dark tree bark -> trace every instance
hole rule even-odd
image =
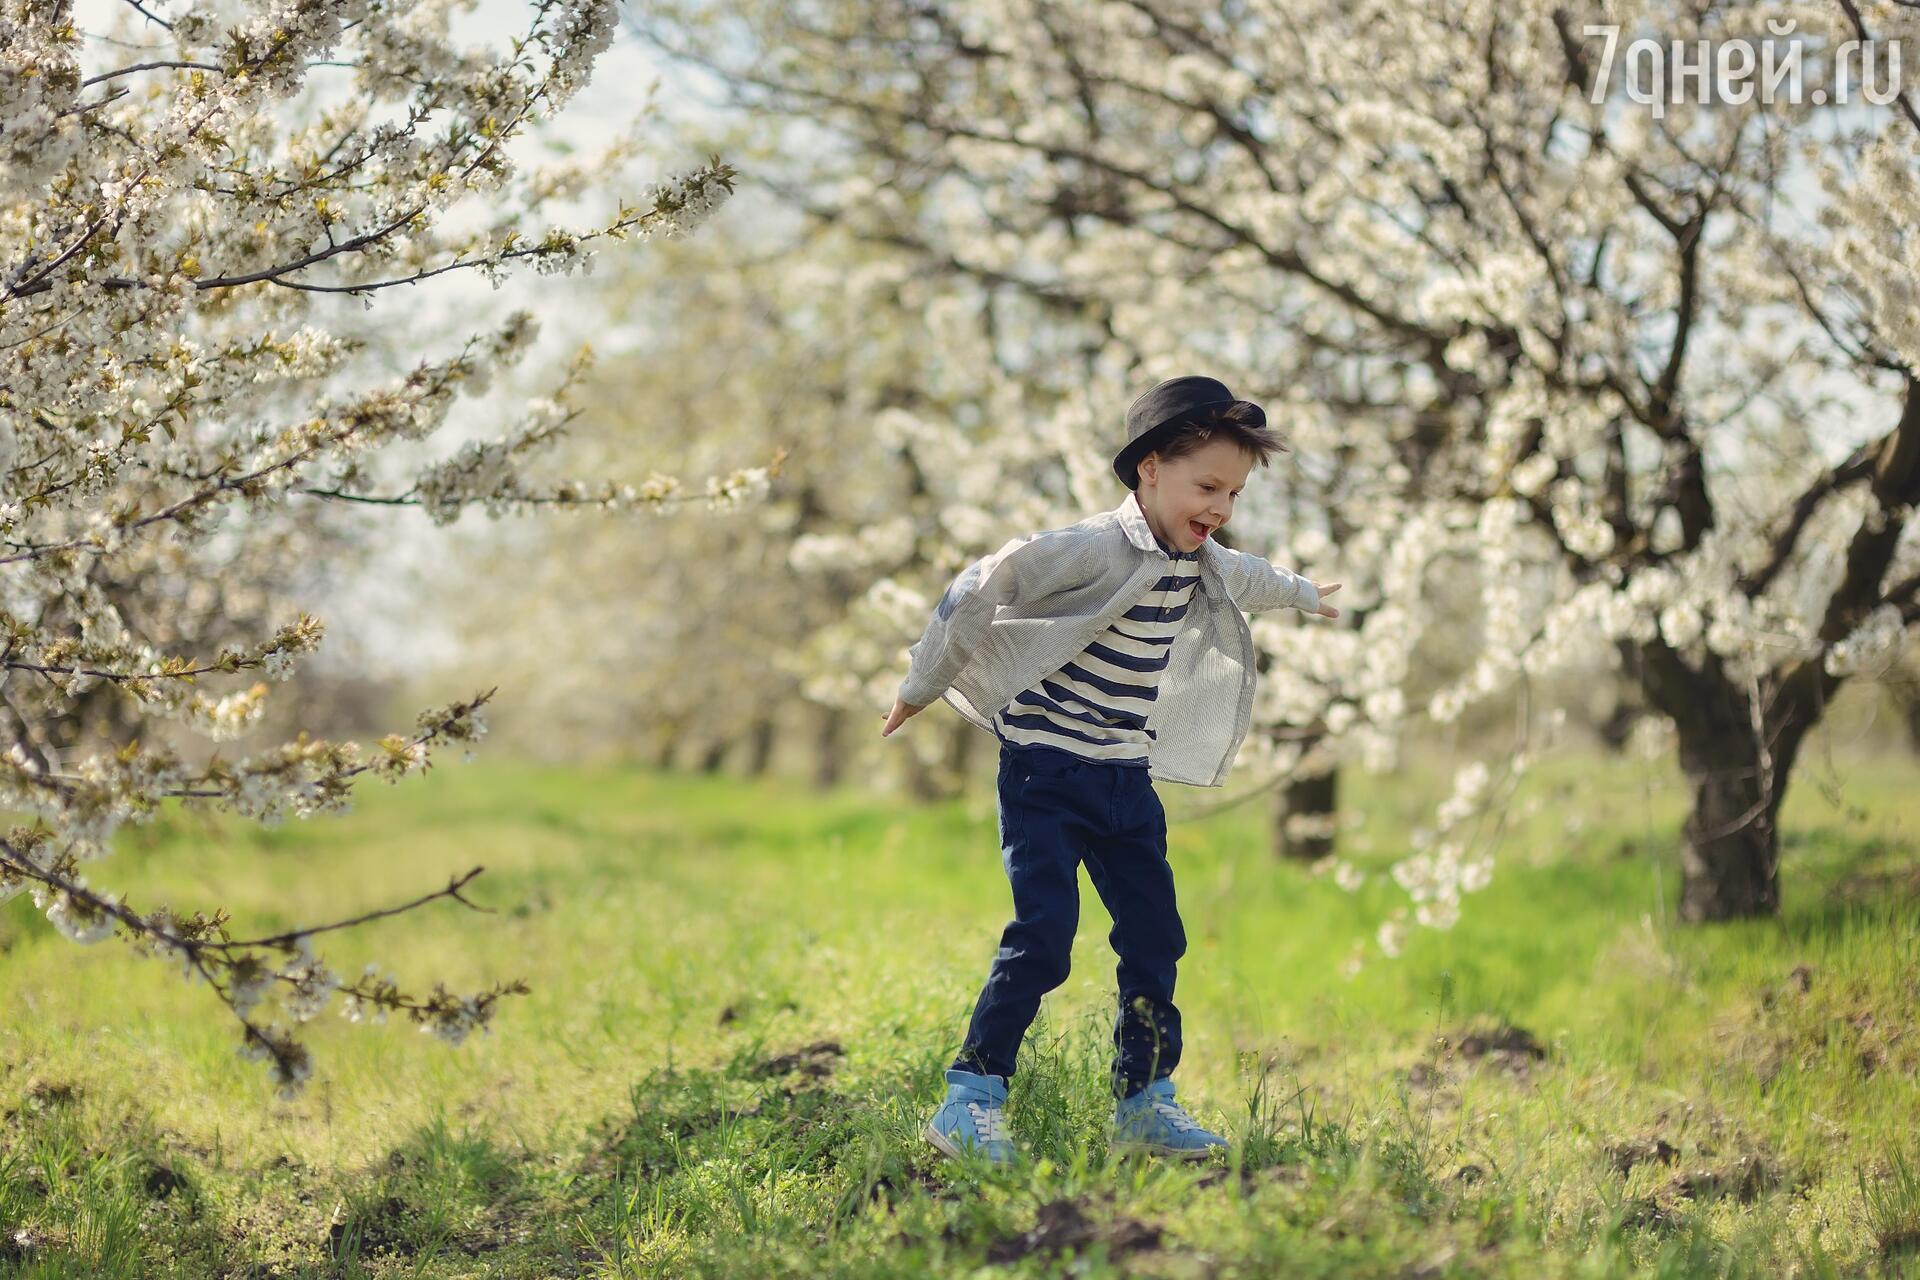
[[[1316,777],[1306,777],[1290,780],[1282,790],[1279,803],[1279,852],[1287,860],[1314,861],[1333,851],[1337,839],[1332,834],[1295,837],[1289,832],[1287,818],[1301,814],[1317,820],[1337,818],[1339,770],[1330,769]]]
[[[1822,658],[1796,659],[1763,673],[1751,686],[1742,687],[1710,650],[1697,668],[1658,638],[1646,644],[1621,643],[1651,705],[1675,721],[1682,767],[1693,789],[1693,807],[1686,821],[1680,917],[1688,922],[1711,921],[1777,914],[1779,908],[1777,815],[1797,752],[1807,733],[1818,724],[1846,675],[1828,675]],[[1909,624],[1916,615],[1920,577],[1887,586],[1883,581],[1905,521],[1889,513],[1877,523],[1866,521],[1851,536],[1840,581],[1828,602],[1818,636],[1829,645],[1843,639],[1882,601],[1898,605]],[[1909,376],[1901,421],[1889,435],[1871,444],[1833,473],[1832,483],[1866,479],[1883,513],[1920,499],[1920,382]],[[1812,503],[1807,502],[1778,540],[1769,563],[1740,587],[1756,594],[1788,561]]]
[[[843,775],[842,753],[846,714],[837,707],[819,705],[813,767],[813,785],[820,790],[827,790],[839,785]]]
[[[910,797],[917,802],[930,802],[945,798],[938,771],[923,764],[917,754],[910,749],[902,753],[906,774],[907,790]]]
[[[964,790],[968,778],[970,765],[976,746],[976,738],[983,736],[977,727],[963,720],[958,720],[952,729],[945,763],[953,793],[957,794]]]
[[[1172,204],[1206,224],[1206,242],[1222,231],[1261,251],[1268,267],[1323,294],[1352,321],[1350,336],[1319,346],[1320,326],[1288,324],[1289,336],[1310,346],[1293,375],[1327,376],[1312,388],[1330,408],[1399,418],[1396,449],[1416,484],[1408,499],[1424,497],[1428,459],[1449,446],[1465,409],[1469,445],[1485,442],[1486,406],[1529,366],[1562,393],[1594,398],[1610,415],[1600,511],[1615,533],[1612,549],[1596,557],[1566,543],[1543,489],[1520,495],[1578,583],[1626,579],[1696,550],[1719,522],[1705,445],[1714,427],[1691,419],[1687,373],[1700,358],[1695,324],[1711,313],[1713,225],[1761,177],[1747,170],[1748,149],[1733,147],[1722,161],[1687,155],[1624,175],[1640,213],[1668,236],[1677,290],[1663,359],[1592,370],[1540,357],[1504,322],[1426,324],[1395,299],[1326,279],[1296,247],[1269,244],[1155,166],[1085,165],[1098,151],[1010,135],[995,142],[1022,148],[1060,196],[1040,211],[1072,236],[1089,219],[1153,231],[1188,253],[1200,242],[1174,228],[1160,232],[1143,214]],[[1692,920],[1726,919],[1778,910],[1775,816],[1797,746],[1845,677],[1826,677],[1821,659],[1785,661],[1753,681],[1731,679],[1716,654],[1686,660],[1657,641],[1628,641],[1649,706],[1677,724],[1685,770],[1695,789],[1682,914]],[[1894,605],[1907,628],[1920,622],[1920,575],[1885,581],[1906,508],[1920,496],[1920,383],[1866,313],[1830,321],[1822,298],[1802,288],[1808,315],[1830,334],[1851,330],[1851,344],[1835,337],[1864,379],[1895,372],[1906,380],[1906,405],[1898,426],[1814,480],[1785,513],[1766,564],[1728,587],[1752,600],[1805,558],[1801,536],[1828,497],[1870,481],[1876,516],[1850,537],[1842,577],[1826,605],[1818,636],[1828,646],[1848,635],[1879,605]],[[893,41],[915,56],[875,63],[859,48],[782,77],[704,52],[693,56],[734,85],[793,91],[775,109],[826,124],[870,163],[895,164],[904,154],[897,140],[909,120],[940,138],[967,134],[943,108],[972,106],[970,79],[945,76],[946,68],[994,65],[946,24],[923,32],[928,5],[889,3],[860,10],[877,48]],[[963,261],[941,237],[922,235],[916,206],[871,237],[923,256],[928,270],[971,274],[995,290],[1020,288],[1042,304],[1065,301],[1094,327],[1114,328],[1100,298],[1063,294],[1054,283]],[[1588,97],[1599,70],[1565,14],[1556,17],[1567,85]],[[1082,74],[1063,31],[1051,31],[1076,82],[1091,136],[1100,130],[1108,86]],[[1534,242],[1562,290],[1605,290],[1598,245],[1583,283],[1537,233]],[[1463,481],[1441,473],[1442,496],[1479,500],[1516,494],[1509,475]],[[1647,476],[1630,466],[1625,445],[1630,420],[1659,439],[1665,459]],[[1189,28],[1155,21],[1155,37],[1168,51],[1227,58]],[[917,147],[911,169],[924,186],[944,169],[972,179],[964,157]],[[1485,341],[1488,372],[1466,372],[1447,358],[1451,342],[1471,333]],[[1219,124],[1275,183],[1266,142],[1219,114]],[[1545,421],[1536,417],[1507,456],[1517,466],[1544,449]],[[1402,196],[1440,201],[1471,218],[1477,211],[1458,191],[1407,187]],[[1679,529],[1678,546],[1655,549],[1654,526],[1671,513]],[[1499,184],[1517,214],[1536,171],[1529,168],[1517,192]],[[824,72],[835,91],[821,93],[810,72]],[[738,96],[736,106],[769,101],[756,93]],[[1117,94],[1144,88],[1108,78]],[[1285,732],[1322,733],[1324,725],[1301,725]],[[895,70],[909,79],[905,107]],[[1351,375],[1347,395],[1329,394]],[[1562,458],[1553,480],[1572,473]],[[1251,386],[1256,399],[1276,389]]]
[[[982,732],[974,726],[956,716],[956,722],[946,729],[945,750],[938,761],[930,765],[921,763],[917,754],[906,752],[906,766],[909,792],[916,801],[933,802],[954,798],[963,790],[966,778],[965,763],[972,748],[971,736]],[[924,719],[927,713],[923,712],[917,719]]]
[[[755,720],[749,732],[746,777],[763,777],[767,771],[775,740],[775,725],[771,715],[763,715]]]
[[[1903,704],[1909,751],[1920,755],[1920,697],[1909,690],[1904,697]]]
[[[660,722],[658,742],[654,762],[657,769],[664,771],[672,769],[679,751],[682,738],[682,724],[678,718]]]
[[[1596,732],[1609,751],[1617,754],[1625,749],[1635,727],[1644,716],[1644,708],[1623,698],[1617,699],[1609,714],[1595,725]]]

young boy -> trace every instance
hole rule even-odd
[[[1045,994],[1065,981],[1078,920],[1078,865],[1082,860],[1113,921],[1120,1008],[1114,1031],[1114,1149],[1198,1158],[1226,1141],[1197,1125],[1175,1100],[1170,1075],[1181,1055],[1180,1017],[1171,997],[1185,941],[1166,852],[1165,815],[1151,780],[1220,786],[1250,723],[1256,664],[1243,612],[1288,607],[1335,619],[1322,599],[1336,590],[1214,541],[1255,462],[1286,449],[1255,403],[1237,399],[1216,379],[1189,375],[1164,381],[1140,396],[1127,412],[1128,441],[1112,464],[1129,493],[1116,508],[1070,526],[1014,540],[960,572],[938,603],[882,731],[883,737],[939,697],[1001,742],[998,794],[1003,859],[1015,904],[961,1048],[945,1075],[949,1092],[922,1135],[948,1157],[971,1150],[1000,1165],[1017,1159],[1002,1112],[1018,1047]]]

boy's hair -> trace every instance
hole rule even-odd
[[[1214,439],[1231,441],[1252,457],[1259,466],[1266,467],[1271,453],[1291,451],[1278,432],[1264,425],[1264,413],[1244,402],[1237,403],[1200,410],[1178,426],[1171,436],[1151,451],[1167,462],[1191,454]]]

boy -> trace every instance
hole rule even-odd
[[[1130,492],[1118,507],[1070,526],[1014,540],[962,571],[939,601],[881,734],[885,736],[938,697],[1001,741],[998,790],[1003,857],[1015,908],[947,1079],[949,1093],[922,1135],[948,1157],[972,1150],[998,1165],[1017,1159],[1001,1111],[1020,1043],[1045,993],[1065,982],[1078,917],[1077,865],[1082,861],[1112,918],[1120,1004],[1114,1035],[1114,1149],[1198,1158],[1226,1141],[1196,1124],[1174,1099],[1170,1075],[1180,1057],[1180,1017],[1172,999],[1176,966],[1185,949],[1154,780],[1220,786],[1250,723],[1255,671],[1252,637],[1242,612],[1287,607],[1335,619],[1322,599],[1336,590],[1215,542],[1255,461],[1287,448],[1265,425],[1265,412],[1213,378],[1186,376],[1166,380],[1140,396],[1127,411],[1128,441],[1112,462]]]

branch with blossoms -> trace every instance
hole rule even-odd
[[[186,656],[156,653],[149,645],[130,649],[72,636],[42,637],[37,628],[0,611],[0,630],[7,638],[0,652],[0,671],[21,671],[37,677],[63,698],[71,700],[102,681],[116,685],[144,707],[192,723],[215,738],[230,737],[255,720],[268,686],[258,682],[242,692],[215,699],[197,689],[197,677],[259,670],[275,681],[291,677],[295,655],[316,651],[325,632],[322,621],[306,613],[248,651],[225,648],[210,662],[197,665]]]
[[[489,914],[461,892],[484,868],[475,867],[440,890],[401,905],[265,937],[235,939],[224,930],[225,911],[184,918],[166,907],[144,916],[127,907],[119,895],[91,889],[80,865],[107,856],[106,838],[123,817],[151,817],[161,797],[219,801],[217,806],[278,823],[280,799],[295,794],[301,817],[322,808],[345,811],[354,777],[371,772],[395,782],[409,773],[431,767],[428,747],[437,740],[474,742],[486,732],[479,709],[492,697],[492,692],[422,717],[422,732],[408,740],[392,734],[380,742],[377,756],[360,763],[358,744],[298,743],[280,759],[228,768],[217,763],[191,777],[168,752],[126,753],[118,773],[105,777],[63,778],[29,771],[18,748],[0,759],[0,797],[10,807],[53,812],[66,823],[65,836],[42,820],[12,829],[0,843],[0,903],[27,889],[58,930],[78,944],[100,941],[121,925],[141,953],[179,961],[184,977],[206,980],[243,1025],[242,1054],[270,1060],[283,1096],[291,1096],[310,1071],[310,1057],[291,1031],[260,1026],[247,1015],[277,980],[291,988],[282,1003],[296,1024],[317,1016],[337,989],[350,998],[342,1013],[357,1022],[369,1009],[381,1023],[387,1010],[403,1010],[426,1029],[457,1045],[472,1028],[485,1026],[499,997],[528,991],[521,979],[469,998],[454,997],[438,984],[430,998],[410,999],[371,966],[358,983],[344,984],[312,954],[310,937],[405,913],[444,897]],[[256,953],[276,949],[296,958],[276,970]],[[305,772],[299,766],[317,761],[323,768]]]
[[[489,690],[475,699],[419,714],[420,733],[410,738],[392,733],[378,740],[379,754],[362,761],[360,744],[300,738],[260,757],[226,765],[215,756],[203,769],[190,773],[172,751],[131,745],[108,761],[91,761],[87,776],[58,775],[29,768],[18,746],[0,757],[0,803],[41,811],[54,799],[60,807],[55,815],[75,830],[87,832],[85,857],[105,857],[104,837],[126,817],[152,815],[161,797],[221,801],[219,806],[276,826],[288,808],[301,818],[323,809],[347,812],[352,778],[371,773],[396,782],[410,773],[430,769],[430,746],[437,741],[472,743],[485,735],[486,725],[480,710],[496,690]],[[233,736],[232,724],[223,722],[213,736]]]
[[[1051,314],[1047,343],[1100,353],[1083,384],[1062,388],[1053,360],[1005,376],[992,390],[1009,404],[1071,405],[1021,425],[1056,429],[1067,475],[1100,474],[1087,424],[1118,421],[1140,378],[1203,366],[1296,424],[1302,469],[1284,544],[1308,563],[1335,554],[1370,589],[1351,630],[1253,627],[1274,658],[1259,721],[1325,737],[1326,757],[1384,761],[1409,720],[1413,644],[1444,607],[1486,622],[1464,675],[1426,698],[1426,717],[1443,724],[1528,677],[1577,666],[1632,682],[1673,739],[1696,806],[1684,827],[1682,918],[1711,921],[1778,912],[1776,811],[1797,752],[1844,678],[1871,669],[1910,637],[1920,566],[1920,303],[1910,279],[1920,117],[1905,91],[1866,105],[1750,97],[1684,104],[1595,98],[1595,46],[1556,0],[1522,0],[1503,9],[1497,39],[1452,11],[1315,2],[1288,14],[1299,39],[1238,44],[1143,1],[1095,7],[1064,27],[1039,0],[922,4],[742,0],[724,37],[697,21],[700,5],[664,0],[644,30],[662,52],[716,74],[753,118],[801,118],[836,138],[826,165],[797,154],[767,186],[805,190],[808,217],[853,222],[924,269],[969,275],[989,324],[1006,325],[995,301],[1039,261],[1050,292],[1083,300],[1083,318]],[[1872,37],[1861,5],[1760,4],[1713,17],[1680,2],[1648,5],[1636,20],[1680,48],[1799,24],[1810,47]],[[989,527],[1021,505],[957,466],[934,502],[984,508]],[[1437,600],[1432,565],[1462,552],[1481,580],[1477,599]],[[1789,217],[1782,184],[1819,185],[1822,218]],[[1872,440],[1836,439],[1871,403]],[[1283,741],[1269,762],[1284,772],[1307,753]],[[875,172],[911,186],[881,199]]]
[[[189,5],[158,20],[134,2],[153,50],[134,64],[82,66],[90,49],[65,0],[13,9],[0,44],[0,572],[0,692],[14,744],[0,755],[0,806],[34,815],[0,839],[0,901],[26,891],[65,937],[89,943],[115,930],[213,988],[241,1024],[243,1053],[269,1061],[283,1093],[297,1092],[312,1066],[294,1031],[254,1016],[274,990],[295,1029],[340,992],[354,1020],[400,1011],[455,1044],[524,982],[470,995],[405,993],[375,970],[344,983],[311,953],[312,935],[409,912],[443,896],[480,911],[463,891],[479,869],[412,903],[270,937],[235,939],[223,914],[137,913],[84,876],[126,821],[149,821],[167,799],[208,804],[266,824],[345,809],[362,778],[401,779],[429,768],[436,747],[479,740],[492,693],[419,712],[414,731],[363,745],[301,734],[247,757],[190,765],[165,742],[169,721],[217,743],[258,723],[271,683],[286,680],[325,635],[321,620],[286,597],[322,559],[330,571],[378,543],[372,533],[330,529],[300,497],[341,509],[419,506],[439,525],[478,505],[492,515],[561,509],[654,513],[697,500],[722,513],[767,494],[787,451],[689,483],[678,477],[533,479],[532,464],[580,419],[567,397],[590,363],[584,350],[555,387],[524,405],[501,432],[410,468],[411,482],[373,464],[394,448],[433,439],[457,403],[527,356],[538,328],[524,310],[449,334],[450,354],[423,353],[419,336],[435,331],[401,288],[475,271],[495,284],[528,265],[547,277],[590,271],[598,251],[691,234],[731,196],[737,172],[718,156],[620,197],[602,197],[629,142],[603,147],[600,164],[522,165],[512,145],[567,107],[613,36],[613,0],[535,0],[507,50],[461,48],[386,0]],[[245,597],[247,617],[294,617],[267,637],[243,633],[205,601],[209,582]],[[404,309],[393,324],[340,333],[328,293]],[[538,226],[555,200],[590,199],[584,226]],[[382,357],[400,373],[356,378],[360,360]],[[76,744],[98,723],[114,741],[89,751]],[[344,95],[322,68],[346,68],[354,83]],[[204,686],[225,675],[245,686],[219,693]]]
[[[579,411],[565,409],[564,396],[590,364],[590,352],[580,353],[552,398],[534,402],[532,423],[502,441],[469,444],[455,458],[427,469],[414,486],[399,496],[358,495],[340,487],[301,486],[298,493],[384,505],[412,505],[427,508],[437,524],[451,522],[466,505],[478,503],[495,515],[541,505],[586,506],[629,513],[679,502],[703,499],[714,512],[766,494],[789,450],[779,449],[764,467],[736,469],[723,477],[710,477],[702,492],[682,493],[679,478],[655,473],[639,488],[608,480],[600,493],[589,493],[584,481],[563,482],[548,493],[530,490],[505,463],[555,441]],[[303,448],[237,476],[225,476],[235,460],[225,453],[210,471],[190,477],[198,482],[218,477],[215,484],[179,499],[152,515],[141,516],[137,504],[97,514],[87,535],[50,543],[6,542],[19,550],[0,557],[1,565],[62,551],[115,552],[130,534],[164,522],[191,523],[201,507],[229,494],[258,499],[292,487],[291,471],[337,451],[368,448],[362,433],[423,434],[417,420],[423,412],[442,413],[456,385],[475,377],[471,351],[481,341],[476,337],[454,358],[437,367],[423,363],[401,391],[369,394],[334,415],[344,425],[329,434],[322,419],[282,433],[276,442],[307,441]],[[11,502],[0,502],[0,533],[11,531],[31,507],[45,504],[77,481],[73,478],[46,485]],[[491,346],[496,355],[525,348],[532,335],[532,318],[523,312],[513,316]],[[115,454],[95,449],[84,466],[87,476],[104,471]]]
[[[123,290],[190,287],[197,290],[225,289],[264,283],[307,292],[364,295],[372,291],[421,282],[456,270],[475,269],[499,286],[506,265],[530,259],[542,274],[569,272],[577,262],[590,265],[582,247],[603,239],[620,240],[655,231],[656,223],[677,225],[705,214],[718,200],[709,187],[718,186],[730,193],[738,171],[714,156],[704,168],[694,170],[655,192],[652,205],[642,210],[622,205],[612,223],[585,233],[551,227],[536,243],[522,246],[523,233],[513,229],[502,232],[500,246],[476,253],[471,245],[459,251],[454,260],[399,277],[328,284],[291,280],[286,277],[334,259],[368,249],[416,222],[426,211],[425,205],[403,212],[384,225],[310,253],[295,261],[233,275],[183,278],[155,273],[146,277],[98,276],[87,282],[102,289]],[[8,299],[24,299],[55,289],[51,266],[32,279],[7,290]]]
[[[52,834],[41,828],[18,828],[0,843],[0,903],[26,888],[61,932],[81,945],[99,941],[119,928],[141,954],[178,962],[183,979],[205,981],[241,1024],[241,1056],[270,1062],[279,1097],[291,1099],[311,1073],[312,1057],[295,1032],[274,1022],[263,1026],[248,1015],[277,984],[284,984],[281,1009],[296,1024],[311,1022],[338,994],[345,997],[340,1012],[352,1022],[384,1023],[389,1010],[403,1011],[423,1029],[456,1046],[476,1027],[486,1033],[500,997],[531,992],[522,978],[468,997],[454,996],[439,982],[427,998],[410,997],[370,963],[357,981],[345,982],[313,952],[313,934],[352,927],[413,910],[445,897],[480,912],[494,912],[465,898],[460,891],[484,869],[478,866],[451,881],[447,887],[400,905],[348,919],[257,939],[235,940],[225,930],[226,914],[181,916],[164,906],[144,916],[127,907],[118,894],[100,894],[88,887],[67,850],[43,862],[36,855]],[[261,953],[274,950],[290,958],[278,966]]]

